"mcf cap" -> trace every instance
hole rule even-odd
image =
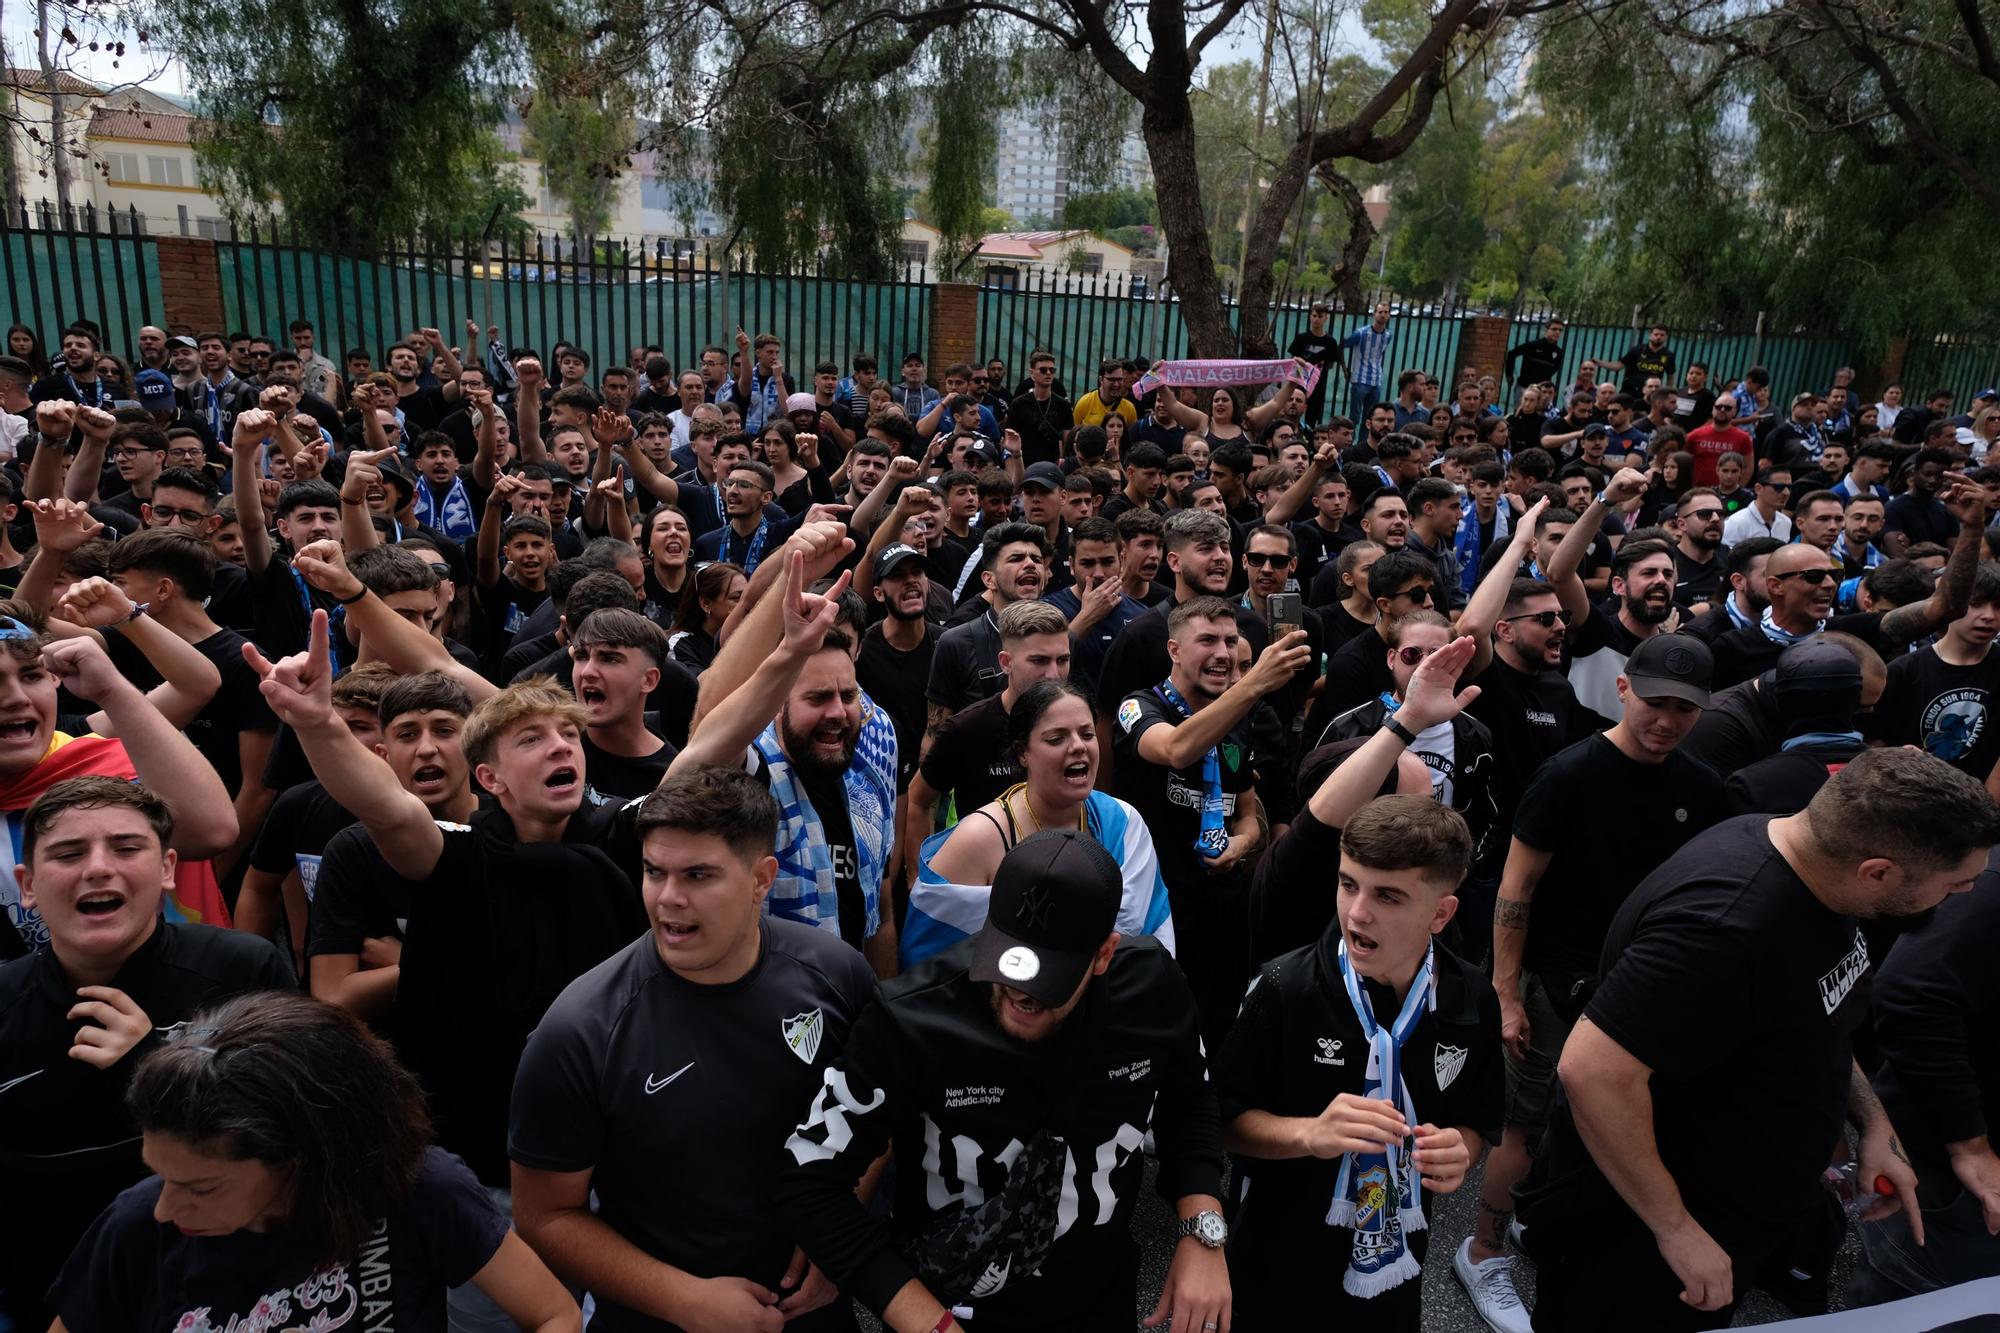
[[[1054,1008],[1066,1003],[1081,984],[1095,954],[1113,929],[1122,895],[1122,875],[1112,855],[1093,838],[1077,830],[1044,830],[1023,840],[1005,855],[994,875],[986,921],[976,936],[968,976],[975,981],[999,983],[1020,991],[1039,1004]]]
[[[898,566],[911,560],[923,560],[923,554],[907,544],[897,543],[884,548],[876,557],[875,579],[879,580],[885,577]]]
[[[1059,491],[1063,489],[1066,479],[1059,465],[1052,462],[1039,462],[1027,468],[1024,473],[1020,484],[1023,489],[1033,486]]]
[[[168,411],[173,409],[176,403],[175,389],[172,380],[163,372],[147,368],[134,376],[134,389],[137,400],[141,406],[150,411]]]
[[[1709,707],[1714,668],[1712,653],[1706,644],[1687,634],[1661,634],[1642,642],[1628,658],[1623,672],[1634,692],[1644,699],[1671,698],[1684,700],[1704,709]]]

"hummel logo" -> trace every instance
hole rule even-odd
[[[645,1091],[648,1095],[652,1095],[677,1079],[694,1065],[691,1061],[673,1073],[664,1077],[648,1077],[645,1083]]]
[[[0,1084],[0,1093],[4,1093],[12,1088],[37,1076],[45,1070],[37,1070]]]

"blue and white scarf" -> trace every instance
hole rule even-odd
[[[780,742],[775,720],[752,743],[768,769],[770,791],[780,810],[774,849],[779,869],[764,906],[768,914],[839,935],[840,917],[836,875],[824,828]],[[842,778],[857,860],[856,879],[864,901],[866,937],[873,937],[881,923],[880,884],[894,853],[897,748],[893,721],[864,692],[861,696],[862,725],[855,752]]]
[[[442,501],[434,499],[428,479],[419,477],[416,486],[415,512],[419,524],[433,528],[452,540],[462,542],[476,535],[477,523],[462,476],[454,474],[450,487]]]
[[[1848,550],[1844,530],[1837,536],[1834,544],[1829,553],[1834,562],[1842,569],[1846,568],[1848,557]],[[1863,570],[1871,569],[1882,563],[1885,557],[1881,551],[1872,544],[1864,546]]]
[[[1789,646],[1797,643],[1824,629],[1826,621],[1815,622],[1813,629],[1802,633],[1793,633],[1776,624],[1772,608],[1766,607],[1759,621],[1759,628],[1770,641],[1781,646]]]
[[[1421,1198],[1421,1179],[1415,1164],[1410,1139],[1393,1146],[1389,1153],[1350,1153],[1343,1157],[1325,1223],[1353,1230],[1352,1251],[1342,1284],[1346,1293],[1368,1299],[1421,1275],[1422,1267],[1408,1246],[1407,1233],[1428,1229]],[[1365,988],[1351,967],[1344,937],[1337,953],[1345,989],[1369,1044],[1363,1096],[1396,1104],[1413,1130],[1419,1120],[1400,1069],[1400,1052],[1425,1015],[1436,1008],[1434,950],[1428,950],[1391,1028],[1379,1026]]]
[[[1455,534],[1454,551],[1461,570],[1461,591],[1468,595],[1476,588],[1479,567],[1484,554],[1481,538],[1481,524],[1474,505],[1467,504]],[[1503,500],[1497,504],[1493,524],[1493,541],[1506,541],[1511,535],[1512,516],[1510,506]]]
[[[1748,628],[1757,622],[1754,618],[1737,607],[1736,595],[1732,592],[1724,597],[1724,608],[1733,628],[1738,629]]]
[[[1221,781],[1219,746],[1211,746],[1203,756],[1201,773],[1204,790],[1200,810],[1200,824],[1194,847],[1204,858],[1217,859],[1227,850],[1229,835],[1226,827],[1225,804]],[[1192,718],[1193,710],[1168,679],[1154,687],[1155,695],[1184,719]]]
[[[74,399],[79,404],[109,410],[117,400],[101,375],[91,382],[92,393],[88,398],[66,365],[60,372]]]

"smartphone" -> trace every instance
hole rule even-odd
[[[1267,600],[1267,615],[1274,640],[1292,631],[1303,628],[1303,612],[1302,593],[1273,593]]]

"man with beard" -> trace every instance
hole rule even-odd
[[[1681,531],[1672,551],[1675,568],[1674,603],[1692,615],[1709,609],[1717,600],[1721,587],[1724,561],[1721,556],[1724,513],[1719,495],[1710,488],[1697,488],[1684,493],[1677,504]]]
[[[1372,542],[1386,550],[1400,550],[1407,543],[1410,527],[1408,503],[1394,487],[1385,485],[1373,490],[1361,503],[1358,516],[1360,540]],[[1342,600],[1350,591],[1341,581],[1336,561],[1327,560],[1312,581],[1306,600],[1313,607],[1323,607]]]
[[[875,555],[875,579],[871,594],[887,613],[864,633],[856,663],[857,679],[870,696],[882,701],[895,723],[899,758],[898,784],[907,790],[916,771],[928,718],[924,696],[941,631],[926,618],[931,588],[922,553],[906,544],[894,543]]]
[[[1100,752],[1100,782],[1106,777],[1103,756],[1110,752],[1112,721],[1126,696],[1149,687],[1168,674],[1170,667],[1168,616],[1174,608],[1198,597],[1221,597],[1229,585],[1233,563],[1231,525],[1221,514],[1199,509],[1173,511],[1161,526],[1166,565],[1174,584],[1171,598],[1129,621],[1106,653],[1095,696]],[[1269,642],[1269,630],[1261,616],[1240,603],[1234,608],[1239,631],[1257,653]]]
[[[1046,570],[1050,554],[1044,530],[1035,524],[1009,522],[990,528],[982,538],[978,577],[985,590],[968,604],[977,614],[958,618],[940,637],[925,695],[928,702],[927,731],[933,731],[946,719],[968,705],[1000,692],[1005,676],[999,664],[1000,642],[998,615],[1015,602],[1038,600],[1047,582]]]
[[[1885,519],[1885,504],[1878,495],[1864,493],[1845,501],[1840,533],[1829,550],[1843,581],[1860,578],[1887,559],[1881,549],[1874,544],[1882,531]]]
[[[1539,1264],[1535,1329],[1547,1333],[1607,1328],[1724,1328],[1742,1289],[1821,1215],[1828,1154],[1850,1124],[1859,1132],[1858,1180],[1886,1178],[1895,1196],[1872,1200],[1864,1217],[1906,1211],[1914,1239],[1922,1240],[1915,1174],[1886,1114],[1853,1059],[1853,1037],[1868,1015],[1872,958],[1859,923],[1912,917],[1971,887],[2000,833],[2000,817],[1981,783],[1927,755],[1894,747],[1863,752],[1830,778],[1800,815],[1733,817],[1696,838],[1646,877],[1613,922],[1601,956],[1603,978],[1564,1048],[1558,1070],[1563,1092],[1537,1160],[1538,1185],[1521,1200]]]
[[[461,404],[460,364],[436,328],[424,328],[419,334],[432,350],[433,364],[439,384],[435,387],[421,387],[422,360],[417,349],[406,343],[397,343],[385,349],[384,363],[396,390],[395,408],[403,421],[405,438],[413,438],[421,432],[436,429],[443,419]]]
[[[1773,538],[1755,537],[1727,548],[1723,563],[1727,573],[1726,594],[1713,601],[1707,610],[1683,626],[1681,632],[1689,633],[1712,646],[1718,638],[1736,629],[1755,626],[1768,603],[1765,574],[1768,557],[1785,545]]]
[[[879,977],[896,972],[896,929],[893,910],[897,749],[893,723],[874,721],[880,707],[863,699],[855,676],[853,637],[831,623],[851,575],[844,572],[822,598],[805,594],[807,555],[795,547],[789,548],[784,591],[761,600],[736,631],[735,658],[718,657],[710,672],[718,699],[696,728],[671,771],[679,773],[699,764],[741,765],[767,785],[779,806],[776,878],[766,904],[767,913],[836,934],[867,957]],[[815,566],[828,566],[851,550],[852,542],[813,532]],[[745,657],[783,629],[779,642],[744,675]]]
[[[1928,599],[1887,610],[1834,615],[1839,575],[1828,554],[1804,543],[1790,543],[1769,557],[1764,574],[1768,603],[1756,624],[1719,636],[1714,642],[1719,687],[1754,678],[1773,666],[1783,648],[1823,629],[1853,634],[1884,655],[1926,634],[1936,633],[1965,613],[1984,548],[1983,526],[1987,493],[1982,486],[1960,479],[1947,494],[1952,508],[1966,520]]]
[[[1570,683],[1581,703],[1603,716],[1616,715],[1620,708],[1617,680],[1623,673],[1625,660],[1641,642],[1663,632],[1675,613],[1673,594],[1676,567],[1670,546],[1660,541],[1629,542],[1621,546],[1612,561],[1611,590],[1617,609],[1591,605],[1576,571],[1611,507],[1642,494],[1647,485],[1645,475],[1634,469],[1621,469],[1602,494],[1583,511],[1549,562],[1548,579],[1570,615],[1572,625]]]
[[[881,1002],[864,1010],[789,1143],[791,1158],[777,1192],[808,1256],[896,1333],[937,1333],[962,1328],[988,1333],[1087,1333],[1130,1325],[1138,1301],[1136,1252],[1129,1227],[1142,1179],[1148,1126],[1157,1149],[1159,1190],[1181,1218],[1178,1243],[1148,1325],[1219,1331],[1230,1320],[1214,1095],[1207,1083],[1188,984],[1155,940],[1120,938],[1114,926],[1123,889],[1115,859],[1087,834],[1063,830],[1034,834],[1008,853],[995,873],[989,913],[980,931],[886,988]],[[896,1198],[888,1227],[872,1222],[854,1186],[891,1143],[896,1156]]]
[[[1217,596],[1196,596],[1176,606],[1167,618],[1169,669],[1164,679],[1128,695],[1116,707],[1114,794],[1138,808],[1151,832],[1182,940],[1176,953],[1195,993],[1205,1042],[1219,1049],[1242,995],[1248,966],[1247,893],[1258,852],[1268,839],[1268,824],[1256,788],[1261,757],[1253,740],[1249,715],[1259,701],[1287,686],[1310,656],[1302,630],[1273,641],[1239,677],[1237,608]],[[1184,904],[1189,925],[1179,925]]]
[[[116,400],[111,385],[98,374],[99,336],[90,325],[73,324],[64,329],[61,339],[60,354],[48,373],[32,386],[29,396],[33,402],[61,399],[108,411]]]
[[[1546,1129],[1556,1060],[1594,982],[1606,932],[1624,899],[1654,867],[1728,813],[1722,778],[1677,750],[1708,704],[1713,657],[1701,643],[1666,634],[1646,640],[1634,651],[1616,685],[1624,708],[1618,724],[1561,750],[1539,768],[1519,801],[1493,921],[1493,967],[1508,1074],[1507,1128],[1484,1169],[1477,1229],[1455,1256],[1454,1271],[1483,1317],[1496,1329],[1528,1333],[1528,1321],[1512,1281],[1506,1242],[1514,1189],[1529,1173],[1532,1146]],[[1622,817],[1578,821],[1574,814],[1598,801],[1616,791]]]

